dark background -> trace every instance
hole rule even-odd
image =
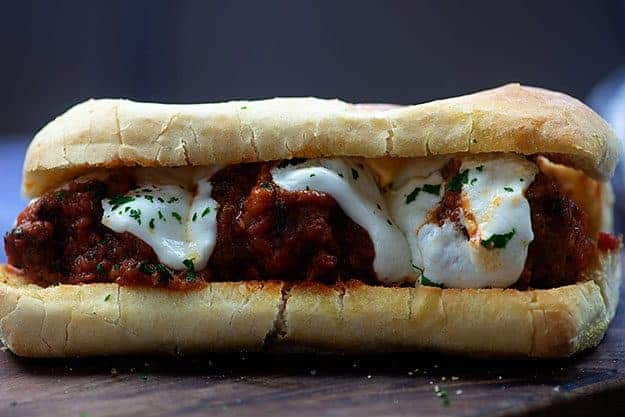
[[[305,95],[343,98],[348,100],[414,103],[486,88],[512,81],[553,88],[584,99],[597,81],[625,62],[625,9],[623,1],[267,1],[230,2],[224,1],[22,1],[2,1],[0,25],[0,132],[32,133],[66,108],[89,97],[120,97],[171,102],[202,102],[236,98]]]

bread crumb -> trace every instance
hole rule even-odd
[[[461,395],[463,392],[463,390],[461,389],[459,389],[455,391],[456,395]]]

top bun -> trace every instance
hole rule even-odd
[[[542,89],[510,84],[501,87],[468,95],[409,106],[350,104],[341,101],[312,98],[278,98],[267,100],[184,105],[141,103],[118,99],[89,100],[73,107],[44,127],[34,138],[27,152],[24,167],[23,190],[25,195],[35,196],[72,178],[97,168],[113,168],[133,166],[177,166],[223,164],[302,157],[340,156],[383,157],[415,157],[461,153],[512,152],[528,155],[535,154],[557,155],[558,161],[582,170],[595,179],[606,180],[612,175],[620,154],[621,146],[610,126],[592,110],[579,101],[567,95]]]

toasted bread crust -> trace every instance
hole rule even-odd
[[[178,353],[243,350],[312,348],[317,350],[370,352],[383,351],[427,350],[494,357],[562,357],[598,345],[615,313],[620,282],[620,259],[617,251],[601,255],[598,266],[583,283],[553,289],[522,291],[507,289],[440,289],[431,287],[399,288],[366,285],[356,282],[330,286],[319,284],[299,284],[289,288],[280,282],[234,282],[212,283],[200,291],[182,292],[136,287],[121,287],[116,284],[62,285],[44,288],[29,284],[7,266],[0,268],[0,335],[6,346],[19,356],[52,357],[174,352]]]
[[[468,95],[411,106],[355,105],[339,101],[310,98],[293,98],[192,105],[172,105],[105,99],[88,101],[75,106],[43,128],[33,139],[25,160],[23,190],[26,195],[35,196],[75,176],[86,173],[97,167],[207,165],[272,160],[296,157],[340,156],[385,157],[415,157],[461,153],[503,152],[557,154],[569,164],[600,180],[610,178],[620,154],[620,144],[609,125],[585,105],[566,95],[546,90],[511,84],[505,86]]]

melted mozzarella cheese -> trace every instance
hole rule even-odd
[[[462,184],[461,200],[462,210],[461,222],[465,227],[469,235],[469,239],[448,220],[441,227],[436,224],[427,224],[420,229],[417,236],[417,244],[421,251],[423,274],[430,280],[448,287],[467,288],[492,287],[506,287],[517,281],[524,267],[528,247],[533,238],[529,203],[523,194],[533,180],[537,170],[536,166],[523,158],[514,156],[508,156],[495,159],[479,158],[465,158],[460,168],[460,174],[467,173],[466,183]]]
[[[415,277],[410,265],[410,251],[403,235],[387,214],[386,204],[371,173],[365,166],[346,159],[311,159],[299,164],[284,164],[271,170],[273,180],[278,186],[289,191],[313,190],[326,193],[333,197],[348,216],[367,231],[374,245],[375,255],[373,266],[379,280],[385,283],[398,283]]]
[[[423,264],[417,236],[422,226],[427,222],[429,212],[439,204],[444,193],[443,178],[438,170],[443,166],[445,161],[440,161],[435,164],[419,165],[406,167],[406,172],[402,172],[393,182],[393,187],[388,190],[386,196],[391,215],[405,235],[412,253],[412,263],[417,270]]]
[[[167,184],[168,179],[149,174],[139,176],[152,181],[149,183],[143,182],[140,187],[123,196],[102,200],[103,214],[102,223],[117,233],[128,232],[150,245],[162,263],[176,270],[186,269],[185,260],[192,260],[195,269],[200,270],[205,267],[216,243],[216,218],[218,203],[211,197],[212,185],[206,178],[194,180],[194,184]]]

